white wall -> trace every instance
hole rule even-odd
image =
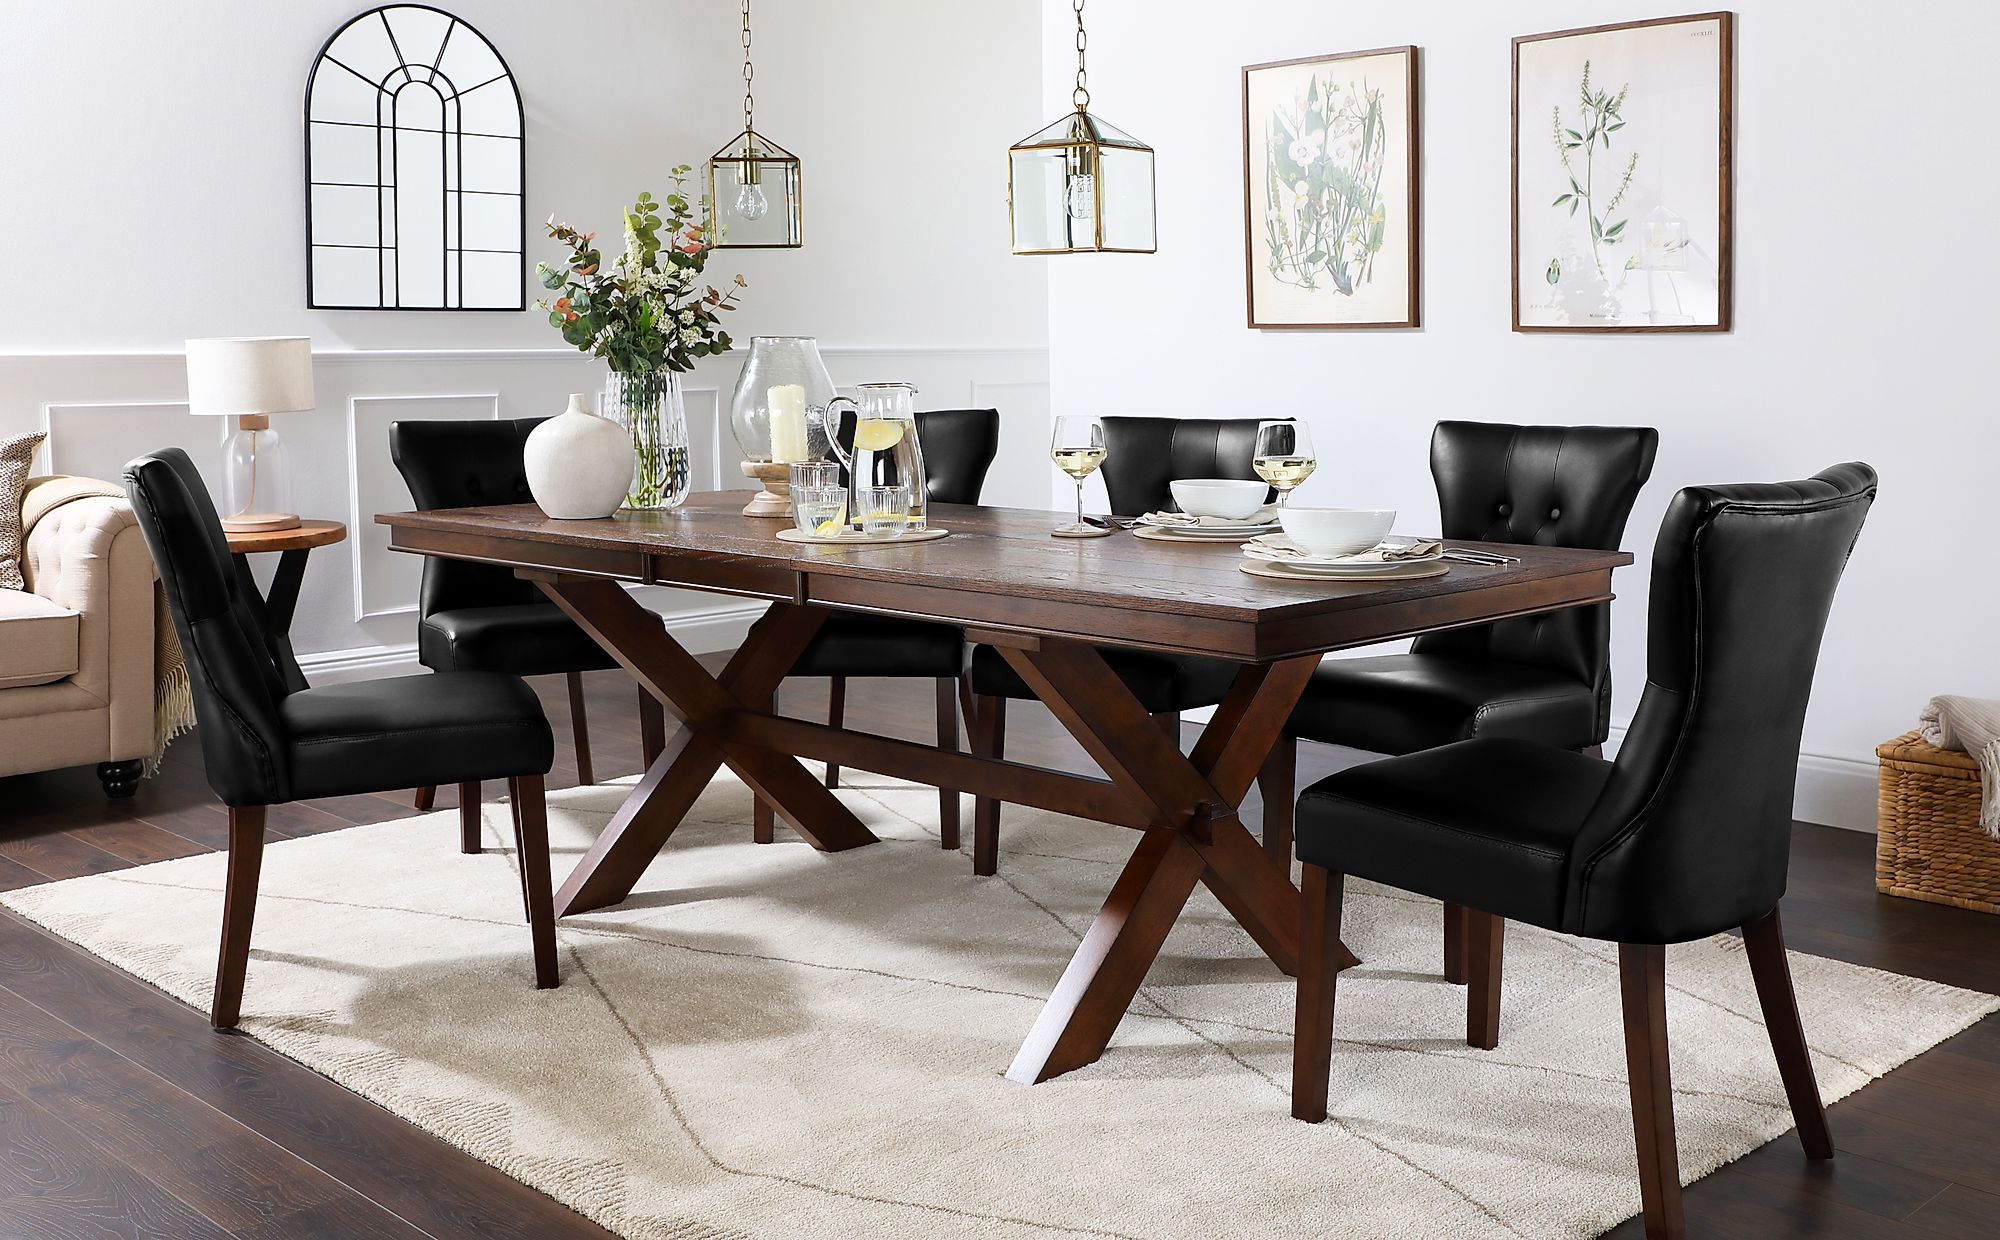
[[[1424,452],[1439,418],[1656,425],[1663,436],[1657,469],[1634,514],[1627,542],[1641,562],[1619,574],[1614,630],[1617,721],[1628,721],[1643,680],[1646,556],[1670,494],[1687,483],[1795,478],[1855,457],[1880,469],[1883,489],[1831,617],[1804,740],[1800,812],[1813,820],[1872,826],[1873,745],[1909,727],[1927,696],[1944,691],[2000,697],[2000,660],[1992,655],[2000,589],[1990,568],[1999,439],[1990,373],[1996,262],[1981,208],[2000,193],[1985,122],[2000,106],[2000,85],[1987,62],[2000,40],[2000,7],[1967,1],[1919,6],[1737,0],[1736,330],[1724,335],[1602,338],[1509,331],[1509,56],[1511,36],[1675,13],[1637,0],[1437,1],[1423,5],[1331,6],[1312,0],[1249,0],[1226,10],[1104,0],[1088,9],[1094,109],[1158,149],[1160,251],[1154,257],[1096,256],[1050,260],[1051,372],[1056,412],[1310,416],[1323,468],[1300,494],[1307,503],[1398,506],[1403,530],[1434,528],[1437,513]],[[1422,48],[1423,330],[1257,334],[1243,327],[1240,66],[1250,63],[1408,43]],[[1058,83],[1073,71],[1068,4],[1043,4],[1044,77]]]
[[[564,348],[541,314],[328,312],[305,309],[300,96],[321,41],[367,5],[363,0],[98,0],[90,4],[0,4],[0,250],[14,279],[13,308],[0,316],[0,435],[48,425],[53,438],[40,466],[106,474],[137,453],[175,442],[208,465],[221,428],[185,417],[181,341],[202,335],[307,334],[315,341],[318,412],[284,417],[301,511],[364,523],[380,508],[407,506],[382,438],[394,417],[520,417],[558,412],[568,390],[597,390],[602,368]],[[837,384],[893,378],[916,381],[925,407],[997,404],[1026,462],[1004,457],[988,495],[1040,500],[1046,420],[1046,304],[1043,266],[1007,254],[1004,150],[1039,115],[1038,9],[1032,0],[942,8],[916,0],[761,0],[755,5],[758,126],[804,160],[805,249],[720,252],[709,270],[721,281],[739,270],[751,282],[731,334],[817,334]],[[662,193],[671,164],[699,164],[742,126],[738,5],[720,0],[456,0],[445,6],[480,29],[510,62],[527,111],[529,259],[557,256],[535,225],[550,214],[616,236],[620,208],[643,188]],[[416,563],[359,541],[313,558],[295,634],[302,653],[356,651],[363,662],[408,647]],[[689,407],[698,458],[734,487],[736,449],[715,421],[741,367],[741,350],[690,375]],[[739,604],[709,595],[658,600],[691,620],[694,637],[729,644]]]

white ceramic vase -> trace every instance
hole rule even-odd
[[[589,411],[583,394],[571,394],[565,412],[542,423],[531,432],[525,444],[524,465],[532,496],[548,517],[561,519],[607,518],[619,508],[633,479],[635,456],[631,440],[624,428]]]

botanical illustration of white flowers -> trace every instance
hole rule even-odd
[[[1575,119],[1566,123],[1560,103],[1553,108],[1552,135],[1555,153],[1567,182],[1567,189],[1552,200],[1551,209],[1566,212],[1568,217],[1587,222],[1590,260],[1597,280],[1609,289],[1622,285],[1626,273],[1641,266],[1638,254],[1618,258],[1619,248],[1631,240],[1626,231],[1631,218],[1617,214],[1625,200],[1640,162],[1639,151],[1628,151],[1620,169],[1613,153],[1627,144],[1614,136],[1628,124],[1622,113],[1630,83],[1621,85],[1616,94],[1592,86],[1590,61],[1583,64]],[[1563,275],[1561,255],[1550,257],[1544,276],[1551,286],[1561,283]],[[1665,248],[1677,249],[1688,244],[1683,238]],[[1600,149],[1607,167],[1597,168]]]
[[[1266,190],[1265,239],[1269,274],[1278,282],[1307,290],[1328,289],[1349,297],[1374,278],[1374,259],[1384,244],[1387,214],[1381,191],[1387,144],[1382,91],[1363,82],[1338,83],[1332,75],[1313,75],[1291,100],[1272,109],[1267,119],[1265,172]]]

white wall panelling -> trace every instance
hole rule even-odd
[[[412,667],[413,608],[420,567],[412,557],[390,552],[374,513],[408,507],[409,497],[388,453],[387,426],[396,419],[552,416],[575,390],[597,401],[604,373],[601,364],[565,349],[481,350],[398,350],[315,354],[316,411],[278,416],[274,423],[290,447],[296,501],[303,515],[343,518],[351,525],[348,545],[315,553],[309,564],[294,630],[295,643],[308,670],[341,676]],[[165,445],[182,444],[207,475],[216,469],[226,420],[190,418],[177,394],[186,390],[183,358],[165,352],[0,356],[0,435],[44,426],[51,432],[42,467],[115,479],[127,459]],[[1041,506],[1046,499],[1047,363],[1044,351],[1026,348],[867,348],[826,346],[823,353],[837,385],[901,378],[921,388],[923,408],[990,403],[1003,411],[1002,454],[986,490],[990,502]],[[684,392],[696,488],[746,488],[724,408],[745,354],[740,351],[704,362],[686,377]],[[646,589],[641,596],[698,649],[727,649],[761,609],[757,603],[686,591]]]
[[[347,403],[348,548],[356,624],[378,617],[415,612],[421,564],[413,557],[389,553],[389,531],[372,520],[375,513],[412,508],[412,497],[390,454],[389,432],[396,421],[500,420],[500,395],[496,392],[349,396]]]

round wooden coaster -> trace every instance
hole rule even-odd
[[[1052,537],[1070,539],[1090,539],[1108,536],[1116,531],[1111,529],[1092,526],[1082,529],[1057,528],[1050,531]]]
[[[893,536],[872,536],[861,533],[848,532],[831,537],[808,535],[794,527],[778,530],[776,536],[779,540],[796,543],[825,545],[868,546],[889,546],[930,541],[948,536],[951,531],[936,526],[919,531],[912,531]]]
[[[1405,569],[1350,576],[1339,576],[1286,568],[1280,564],[1246,559],[1239,564],[1240,570],[1246,574],[1289,581],[1328,584],[1365,584],[1381,581],[1396,581],[1429,578],[1443,575],[1449,571],[1449,565],[1437,562],[1413,565]]]

